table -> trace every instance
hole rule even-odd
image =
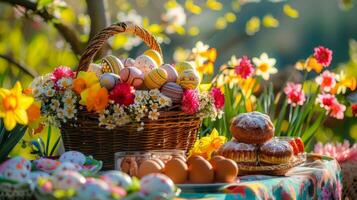
[[[233,199],[254,199],[258,200],[263,199],[277,199],[281,200],[294,199],[341,199],[342,189],[341,174],[341,170],[336,160],[329,157],[317,155],[310,155],[305,163],[288,171],[285,176],[277,176],[255,175],[243,176],[239,177],[240,181],[241,182],[225,186],[224,189],[216,193],[182,193],[179,198],[194,199],[198,199],[202,198],[222,200]]]

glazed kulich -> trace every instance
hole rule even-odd
[[[221,146],[217,153],[217,154],[229,159],[231,159],[235,161],[240,164],[256,164],[257,162],[257,147],[254,145],[250,144],[240,143],[234,140],[228,142]]]
[[[271,164],[273,165],[278,164],[282,164],[287,163],[292,159],[293,155],[293,150],[290,144],[286,141],[275,139],[274,139],[267,142],[261,146],[258,155],[260,164]]]
[[[237,141],[242,143],[253,144],[262,144],[266,142],[272,138],[274,134],[274,126],[270,119],[268,115],[258,112],[250,112],[248,113],[242,113],[237,116],[231,121],[230,130],[232,134]]]

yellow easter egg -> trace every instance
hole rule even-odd
[[[167,79],[167,74],[165,70],[160,68],[156,68],[152,70],[144,77],[144,82],[145,86],[149,89],[155,89],[161,88],[161,86],[165,84]]]
[[[157,66],[161,66],[163,63],[163,59],[159,52],[158,52],[154,50],[150,49],[146,51],[145,50],[144,55],[146,55],[150,57],[156,62]]]
[[[194,66],[189,62],[180,62],[176,64],[175,67],[176,70],[178,74],[180,74],[185,70],[195,70]]]
[[[200,79],[199,75],[196,71],[192,70],[188,69],[190,70],[185,70],[180,74],[179,75],[177,82],[179,85],[185,89],[196,89],[200,83]]]
[[[120,71],[124,68],[124,66],[120,59],[112,55],[107,55],[109,56],[104,57],[101,62],[102,70],[103,73],[113,73],[119,75]]]

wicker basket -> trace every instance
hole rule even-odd
[[[357,172],[356,174],[357,168],[357,161],[348,161],[346,162],[340,163],[342,174],[343,189],[342,194],[343,199],[357,199]]]
[[[96,113],[90,113],[83,110],[78,114],[78,119],[74,125],[69,123],[63,125],[61,129],[66,150],[75,150],[80,151],[88,155],[93,155],[97,160],[102,160],[104,169],[114,169],[114,153],[122,151],[143,151],[169,149],[176,149],[188,151],[195,142],[202,121],[197,116],[187,115],[180,111],[174,111],[170,110],[160,111],[160,115],[159,119],[154,121],[146,118],[142,120],[145,124],[143,131],[137,131],[137,124],[129,124],[110,130],[98,126],[98,117]],[[142,28],[129,22],[122,22],[111,25],[100,32],[92,39],[81,58],[79,64],[77,71],[87,71],[89,65],[98,51],[100,50],[107,39],[116,34],[121,33],[128,32],[140,37],[150,48],[156,50],[161,54],[161,48],[153,36],[149,32]]]

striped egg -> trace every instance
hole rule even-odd
[[[124,58],[120,59],[121,61],[124,65],[124,67],[134,67],[135,60],[131,58]]]
[[[146,55],[150,57],[156,62],[157,66],[159,66],[163,64],[163,59],[159,52],[151,49],[147,50],[144,53],[144,55]]]
[[[109,56],[104,57],[101,62],[102,70],[103,73],[114,73],[119,75],[120,72],[124,67],[123,63],[120,60],[120,59],[112,55],[107,55]]]
[[[144,79],[144,74],[138,69],[134,67],[126,67],[120,71],[120,76],[122,81],[131,85],[135,87],[135,88],[139,88],[143,83]]]
[[[141,55],[135,59],[134,66],[142,71],[145,75],[149,73],[152,69],[156,68],[157,66],[156,62],[150,57],[146,55]]]
[[[100,76],[100,84],[101,86],[106,88],[106,89],[110,90],[117,84],[121,82],[120,77],[117,75],[113,73],[104,73],[104,74]]]
[[[180,62],[176,64],[175,67],[176,70],[179,75],[185,70],[195,70],[195,67],[189,62]]]
[[[168,97],[172,100],[173,103],[180,103],[182,99],[183,91],[182,87],[177,84],[173,82],[169,82],[162,86],[161,91],[162,94]]]
[[[145,76],[144,80],[145,86],[149,89],[157,89],[161,87],[162,85],[166,83],[167,78],[167,74],[165,70],[160,68],[156,68],[152,70],[146,75]]]
[[[98,77],[99,77],[103,74],[102,69],[103,68],[99,65],[94,63],[91,63],[89,66],[87,71],[92,72],[94,72],[97,76]]]
[[[177,82],[179,85],[185,89],[196,89],[200,83],[200,78],[197,72],[193,70],[184,70],[179,76]]]
[[[167,82],[176,82],[177,80],[178,74],[176,70],[172,65],[168,64],[165,64],[160,67],[166,71],[168,76],[167,78]]]

